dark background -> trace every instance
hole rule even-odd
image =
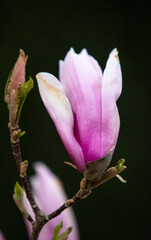
[[[150,154],[150,137],[149,130],[151,118],[150,113],[150,44],[151,39],[149,34],[151,25],[149,8],[145,5],[145,1],[96,1],[50,1],[9,1],[1,0],[0,7],[0,132],[0,228],[8,240],[27,239],[26,229],[21,215],[12,199],[14,184],[19,179],[17,171],[12,155],[9,140],[9,134],[7,126],[8,118],[8,111],[3,99],[4,88],[8,74],[17,58],[19,49],[23,48],[29,56],[26,73],[27,79],[30,74],[34,79],[35,85],[25,104],[20,123],[20,127],[27,132],[21,140],[23,158],[31,161],[28,171],[29,175],[33,174],[32,163],[38,160],[43,161],[63,180],[67,194],[71,197],[78,190],[81,174],[63,164],[64,160],[70,159],[56,131],[54,125],[44,107],[40,98],[35,77],[37,72],[46,71],[58,76],[58,60],[63,59],[69,48],[73,47],[78,52],[83,48],[87,48],[90,54],[96,58],[104,70],[108,54],[114,47],[118,48],[123,75],[123,92],[118,102],[121,121],[121,128],[117,147],[111,165],[114,166],[119,158],[125,158],[128,168],[122,175],[127,180],[127,184],[123,184],[115,178],[97,189],[85,200],[74,206],[75,212],[79,225],[81,240],[115,240],[146,240],[150,229],[150,169],[151,165]]]

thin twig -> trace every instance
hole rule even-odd
[[[73,198],[68,200],[56,210],[50,214],[46,216],[39,216],[39,219],[35,219],[38,220],[33,224],[33,228],[32,235],[30,239],[31,240],[37,240],[40,232],[43,227],[47,222],[61,214],[61,213],[69,207],[70,207],[74,204],[87,196],[91,193],[90,189],[80,189],[75,195]]]
[[[56,210],[50,214],[46,216],[46,222],[47,222],[52,219],[59,215],[66,209],[69,207],[70,207],[77,202],[82,199],[83,199],[88,196],[91,192],[91,190],[89,189],[80,189],[75,195],[73,198],[68,200],[61,206]]]
[[[125,164],[124,167],[123,165],[120,171],[120,172],[118,172],[116,168],[114,167],[112,167],[106,170],[104,174],[100,180],[96,181],[93,183],[92,184],[92,188],[95,188],[109,180],[114,177],[118,175],[118,173],[119,173],[121,172],[125,170],[126,168]]]
[[[16,163],[19,173],[20,175],[20,166],[22,162],[22,158],[21,154],[20,143],[19,138],[16,137],[16,133],[19,129],[19,127],[18,127],[14,129],[10,129],[11,138],[11,142],[12,150]],[[38,213],[40,210],[33,196],[29,182],[27,176],[27,174],[25,174],[24,177],[21,177],[21,180],[25,190],[27,198],[35,214],[37,215],[37,211]]]
[[[33,240],[37,240],[40,232],[46,222],[45,221],[45,216],[37,204],[32,193],[31,189],[26,172],[26,168],[24,163],[23,163],[21,154],[20,143],[19,139],[17,136],[17,134],[21,132],[19,128],[20,127],[12,128],[11,128],[9,124],[10,129],[11,141],[12,150],[16,163],[19,173],[22,183],[26,193],[27,198],[32,208],[35,215],[36,220],[35,223],[29,214],[28,214],[24,208],[23,204],[20,204],[16,197],[14,197],[14,200],[16,204],[24,216],[31,222],[32,226],[32,234],[30,239]]]

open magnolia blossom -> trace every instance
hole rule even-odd
[[[109,164],[117,142],[119,132],[120,122],[119,115],[116,102],[121,93],[122,87],[122,77],[120,64],[117,49],[113,49],[108,58],[104,72],[103,73],[97,61],[93,57],[89,55],[86,49],[83,49],[80,54],[76,54],[73,49],[70,49],[64,60],[59,62],[59,81],[56,77],[49,73],[43,72],[37,74],[36,78],[37,78],[40,94],[44,104],[55,125],[60,136],[66,148],[66,149],[74,163],[81,172],[85,171],[89,162],[90,163],[105,157],[110,153],[110,157],[107,165]]]
[[[31,178],[31,184],[33,191],[35,199],[40,208],[46,213],[44,214],[48,214],[54,211],[64,203],[67,199],[66,195],[65,193],[61,182],[53,172],[44,164],[40,162],[38,162],[34,164],[34,168],[36,173],[36,175]],[[75,217],[73,212],[71,208],[65,211],[60,215],[50,221],[45,225],[41,231],[38,239],[41,240],[49,240],[53,238],[53,232],[55,227],[60,224],[63,219],[63,227],[60,232],[60,234],[67,230],[70,226],[71,227],[73,228],[68,238],[70,240],[79,240],[79,236],[78,229]],[[23,200],[27,211],[32,217],[34,220],[35,218],[33,212],[26,197],[25,196],[25,192],[24,194]],[[26,219],[25,218],[25,223],[26,223],[29,235],[30,236],[32,231],[32,227],[28,220]]]

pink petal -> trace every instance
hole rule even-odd
[[[99,73],[101,78],[102,78],[102,71],[100,66],[98,62],[95,58],[88,54],[87,50],[85,49],[84,48],[81,52],[81,54],[85,55],[89,60],[93,66],[94,69]]]
[[[0,230],[0,240],[5,240],[4,236]]]
[[[49,114],[54,122],[58,132],[69,154],[76,165],[80,171],[84,171],[86,167],[84,162],[83,155],[81,148],[74,136],[74,122],[72,110],[68,98],[66,97],[64,89],[61,83],[52,74],[46,73],[39,73],[36,77],[38,82],[39,90],[44,104]]]
[[[43,211],[47,214],[51,213],[52,212],[62,205],[66,200],[67,199],[65,194],[63,188],[61,181],[55,176],[51,170],[47,168],[44,164],[39,162],[35,164],[34,168],[36,172],[36,175],[32,178],[31,183],[34,192],[34,196],[38,204]],[[39,239],[40,240],[50,240],[53,236],[53,231],[56,226],[63,220],[63,228],[60,233],[61,233],[67,229],[68,227],[73,226],[73,229],[69,237],[69,240],[78,240],[79,238],[78,232],[77,225],[72,209],[67,209],[67,210],[57,217],[53,219],[45,225],[40,234]],[[25,200],[26,207],[30,213],[31,215],[31,209],[28,204],[27,206],[27,201]],[[29,231],[31,232],[31,225],[27,225]]]
[[[64,62],[60,61],[60,79],[65,89],[66,94],[69,99],[74,113],[75,131],[75,135],[82,149],[84,156],[85,163],[99,159],[101,156],[102,151],[101,146],[102,145],[101,138],[101,126],[102,128],[101,119],[102,110],[101,107],[101,87],[102,73],[96,60],[90,56],[88,54],[86,50],[83,50],[80,54],[76,54],[72,48],[67,54],[65,58]]]
[[[119,132],[120,122],[119,115],[117,107],[116,102],[120,95],[122,90],[122,78],[121,69],[118,57],[118,53],[116,49],[114,49],[110,54],[104,71],[102,83],[102,142],[103,146],[102,151],[102,157],[107,155],[107,154],[112,147],[114,147],[115,148]]]
[[[35,219],[34,214],[30,205],[27,198],[26,199],[26,195],[24,191],[23,192],[23,201],[26,209],[28,213],[32,218],[35,222]],[[31,236],[32,230],[32,226],[30,222],[24,217],[24,219],[27,229],[28,235]]]

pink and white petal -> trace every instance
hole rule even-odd
[[[3,233],[0,231],[0,240],[5,240]]]
[[[86,49],[83,49],[81,52],[81,54],[84,54],[88,59],[93,66],[95,70],[99,73],[101,78],[102,78],[102,70],[98,62],[93,56],[89,55]]]
[[[108,96],[112,96],[115,100],[116,102],[121,93],[122,89],[122,77],[121,68],[119,60],[118,53],[117,49],[116,48],[112,50],[107,61],[105,69],[103,74],[102,87],[102,92],[103,96],[107,95]]]
[[[58,80],[58,79],[51,74],[49,73],[40,73],[36,76],[38,83],[38,85],[41,97],[46,108],[53,121],[62,140],[71,158],[80,171],[84,171],[86,167],[84,162],[83,155],[81,148],[74,136],[74,122],[73,115],[70,103],[67,97],[66,97],[64,89],[62,85]]]
[[[63,62],[63,60],[59,60],[59,80],[62,81],[60,80],[63,73],[64,60]]]
[[[75,135],[82,149],[84,156],[85,163],[99,159],[101,155],[101,121],[101,111],[102,113],[101,104],[101,81],[102,79],[101,74],[101,70],[96,69],[96,62],[92,64],[92,60],[84,49],[80,54],[76,54],[72,48],[67,54],[65,58],[64,62],[61,62],[60,69],[60,78],[61,82],[65,89],[66,94],[70,101],[74,115],[74,123]]]
[[[116,104],[116,102],[121,93],[122,89],[122,76],[120,64],[118,56],[118,53],[116,49],[112,49],[114,50],[110,53],[103,75],[102,86],[102,153],[103,153],[102,157],[106,156],[110,149],[113,147],[115,148],[118,137],[120,125],[120,122],[118,110]]]

